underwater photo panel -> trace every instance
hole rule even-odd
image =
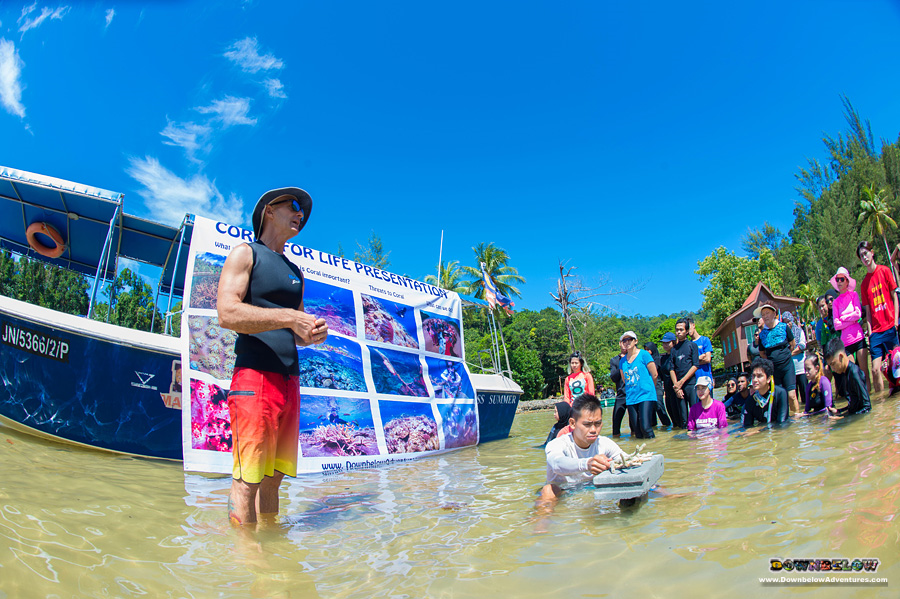
[[[300,387],[364,392],[367,390],[363,373],[361,346],[357,342],[334,335],[329,335],[323,344],[298,347],[299,369]]]
[[[432,353],[436,353],[451,357],[462,357],[462,349],[461,329],[459,321],[451,317],[432,313],[421,310],[422,328],[425,350]]]
[[[197,449],[221,452],[232,452],[232,438],[229,412],[227,402],[227,390],[214,384],[195,379],[191,379],[191,447]]]
[[[303,297],[304,311],[318,318],[325,318],[330,331],[353,337],[357,337],[356,314],[353,294],[351,290],[333,286],[329,284],[305,278],[305,285]]]
[[[218,379],[225,380],[231,378],[235,362],[234,345],[238,335],[233,331],[219,327],[217,317],[195,316],[188,316],[190,368],[210,375]]]
[[[426,363],[430,380],[435,393],[435,397],[439,399],[443,398],[450,399],[460,398],[475,399],[475,393],[468,374],[462,362],[430,357],[425,357]]]
[[[368,346],[370,353],[371,370],[376,392],[387,394],[420,397],[428,397],[428,393],[423,376],[423,369],[418,355],[387,349]]]
[[[431,403],[409,402],[379,401],[379,408],[388,452],[393,454],[412,453],[439,449],[439,437],[437,431],[437,424],[433,416]]]
[[[445,448],[455,448],[475,445],[478,440],[478,426],[474,403],[453,403],[449,404],[436,404],[441,417]]]
[[[303,395],[299,413],[300,444],[302,457],[332,457],[374,455],[379,453],[370,402],[365,398],[350,398]]]
[[[415,311],[412,307],[369,295],[361,294],[365,327],[365,336],[366,340],[386,343],[414,349],[419,349],[416,331]]]
[[[216,309],[218,285],[221,272],[226,256],[212,253],[202,253],[195,257],[190,294],[190,307],[201,309]]]

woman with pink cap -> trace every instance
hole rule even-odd
[[[859,296],[856,292],[856,282],[845,267],[840,267],[830,281],[832,286],[839,294],[834,300],[832,308],[833,312],[834,327],[840,334],[847,353],[865,373],[868,369],[868,355],[864,333],[859,321],[862,316],[861,304]]]

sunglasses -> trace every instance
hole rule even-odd
[[[835,278],[836,282],[845,282],[848,280],[844,277],[837,277]]]
[[[296,213],[301,213],[302,217],[302,209],[300,204],[298,200],[294,198],[287,199],[287,198],[272,202],[267,205],[272,206],[276,206],[283,203],[291,202],[291,206],[292,210]]]

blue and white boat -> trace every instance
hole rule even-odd
[[[103,450],[154,458],[180,460],[182,455],[181,339],[168,334],[147,333],[61,312],[0,296],[0,422],[8,426],[52,439]],[[161,273],[155,302],[170,318],[174,301],[182,297],[194,219],[188,214],[177,228],[125,214],[123,194],[0,166],[0,248],[92,277],[89,314],[104,282],[115,278],[120,257],[159,267]],[[495,366],[492,373],[471,375],[477,393],[481,442],[507,438],[522,390]],[[61,242],[40,233],[34,223],[50,225]],[[55,257],[42,255],[34,247],[47,253],[60,254]]]

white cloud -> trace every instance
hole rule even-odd
[[[256,73],[260,71],[279,70],[284,67],[283,61],[270,54],[261,55],[258,43],[256,38],[247,37],[232,44],[223,55],[242,68],[245,72]]]
[[[115,11],[114,9],[110,9],[106,11],[105,20],[105,28],[109,27],[115,15]]]
[[[0,101],[9,113],[24,119],[25,115],[25,108],[21,101],[22,90],[21,77],[21,72],[24,65],[13,43],[0,37]]]
[[[162,143],[172,146],[182,147],[185,151],[190,161],[199,162],[195,155],[200,152],[208,152],[210,148],[209,143],[211,128],[207,125],[198,124],[191,122],[183,123],[179,123],[168,121],[166,127],[160,134],[169,140]]]
[[[223,99],[214,101],[210,106],[196,108],[197,111],[203,114],[212,114],[214,120],[220,120],[225,126],[244,125],[256,125],[257,119],[253,118],[249,118],[250,100],[247,98],[236,98],[232,96],[225,96]]]
[[[174,225],[180,223],[185,213],[197,214],[231,223],[240,223],[244,221],[243,204],[241,198],[231,193],[227,199],[217,190],[214,182],[199,174],[186,180],[179,177],[161,165],[157,159],[149,156],[142,158],[131,158],[126,172],[144,187],[141,193],[148,209],[152,210],[154,217]]]
[[[287,97],[284,91],[284,84],[278,79],[275,78],[265,79],[263,83],[270,97],[275,98],[286,99]]]
[[[40,14],[32,17],[30,15],[37,9],[37,1],[34,4],[24,7],[21,15],[17,22],[20,25],[19,30],[22,34],[30,30],[39,27],[45,20],[50,19],[61,20],[70,10],[70,6],[61,6],[53,10],[46,7],[41,8]]]

